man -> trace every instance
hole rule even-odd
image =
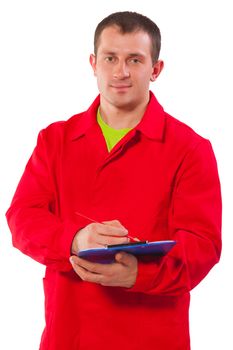
[[[120,12],[112,14],[99,23],[95,31],[94,54],[90,56],[90,62],[96,77],[100,94],[87,111],[74,116],[67,121],[54,123],[40,132],[37,145],[27,165],[7,214],[9,225],[12,232],[14,246],[46,266],[46,274],[44,280],[46,325],[41,342],[40,350],[110,349],[146,350],[190,350],[188,317],[190,290],[200,282],[219,259],[221,248],[221,203],[220,186],[215,158],[209,141],[198,135],[190,128],[167,114],[149,90],[150,83],[156,80],[163,68],[163,62],[159,60],[160,42],[160,30],[148,17],[133,12]],[[98,264],[76,257],[79,250],[129,242],[129,235],[144,241],[175,240],[176,244],[166,256],[147,260],[122,252],[116,254],[114,263]]]

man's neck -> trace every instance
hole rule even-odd
[[[103,120],[106,124],[115,129],[117,129],[134,128],[141,120],[147,107],[147,103],[143,103],[139,105],[135,108],[131,110],[132,109],[123,108],[119,108],[108,103],[105,103],[105,101],[101,101],[100,104],[100,113]]]

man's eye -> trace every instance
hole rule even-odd
[[[139,63],[140,62],[139,59],[135,58],[133,58],[129,61],[135,64]]]
[[[105,58],[105,61],[109,62],[113,62],[114,58],[115,57],[109,56]]]

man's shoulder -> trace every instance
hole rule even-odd
[[[78,128],[82,121],[85,114],[85,112],[81,112],[77,114],[75,114],[66,120],[64,120],[56,121],[50,124],[41,131],[46,137],[47,138],[52,138],[67,137],[72,136],[73,131]]]
[[[155,126],[157,127],[162,125],[162,129],[163,139],[167,145],[171,145],[176,144],[179,148],[179,145],[186,145],[198,143],[202,141],[207,140],[197,132],[190,126],[184,122],[183,123],[179,117],[175,117],[168,113],[164,109],[157,100],[155,96],[151,92],[151,104],[152,108],[150,110],[152,116],[156,116],[160,122]]]
[[[206,140],[206,138],[202,136],[195,131],[192,127],[178,119],[165,112],[166,123],[166,127],[167,137],[170,138],[174,139],[174,141],[180,143],[180,142],[189,143],[198,143],[202,141]]]
[[[95,121],[96,116],[96,112],[100,102],[99,94],[89,107],[88,109],[79,113],[75,114],[66,120],[54,122],[45,128],[44,131],[48,136],[53,137],[53,136],[57,137],[62,136],[66,138],[75,138],[80,135],[92,125]]]

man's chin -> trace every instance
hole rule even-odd
[[[133,99],[128,99],[123,101],[123,99],[116,99],[112,101],[112,105],[113,105],[118,108],[120,109],[131,110],[135,108],[136,106],[135,101],[131,100]]]
[[[128,94],[124,93],[117,93],[115,94],[110,94],[112,95],[107,99],[110,103],[118,108],[131,109],[134,107],[135,107],[136,102],[134,98]]]

